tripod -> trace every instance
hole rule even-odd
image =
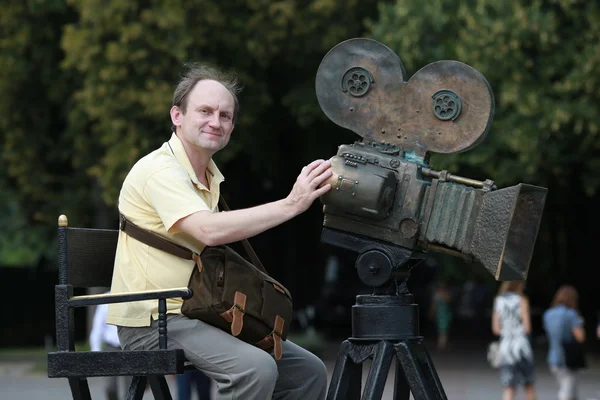
[[[392,360],[396,357],[396,364],[393,400],[408,400],[411,391],[415,400],[448,400],[424,342],[424,338],[419,335],[419,322],[418,305],[413,303],[413,295],[409,293],[406,283],[410,268],[399,268],[407,265],[414,256],[410,250],[395,248],[381,243],[325,228],[322,234],[322,241],[333,245],[360,252],[355,265],[362,282],[375,288],[372,295],[357,295],[356,303],[352,308],[352,336],[341,344],[326,400],[374,400],[381,399]],[[362,375],[362,363],[368,359],[372,360],[364,390],[361,397]]]

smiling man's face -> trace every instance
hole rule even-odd
[[[175,105],[171,110],[172,122],[176,127],[179,138],[199,151],[206,151],[212,155],[227,145],[234,127],[233,117],[234,113],[234,99],[230,92],[219,82],[212,80],[200,80],[188,95],[185,113]]]

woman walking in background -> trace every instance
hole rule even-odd
[[[578,294],[575,288],[569,285],[563,285],[557,291],[551,305],[551,308],[544,313],[543,322],[549,344],[549,350],[547,358],[547,362],[559,385],[558,400],[573,400],[577,398],[577,389],[576,372],[566,367],[562,342],[575,340],[581,343],[585,341],[585,332],[583,326],[583,320],[580,315],[578,309]]]
[[[433,319],[437,330],[437,348],[441,350],[445,349],[447,345],[450,326],[452,320],[451,299],[451,294],[446,282],[440,281],[434,291],[430,312],[430,318]]]
[[[531,326],[529,302],[527,298],[523,293],[525,285],[524,281],[507,281],[503,282],[495,299],[492,320],[492,330],[494,334],[499,336],[500,378],[503,388],[503,400],[514,400],[517,388],[522,385],[525,390],[527,400],[532,400],[536,398],[534,382],[534,373],[533,354],[529,338],[531,331]]]

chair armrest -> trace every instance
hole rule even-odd
[[[76,296],[71,297],[68,302],[71,308],[103,304],[107,304],[157,299],[176,298],[180,297],[186,299],[192,296],[192,290],[185,287],[183,288],[178,288],[149,291],[142,291],[116,294],[110,293]]]

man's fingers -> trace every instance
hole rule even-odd
[[[315,190],[316,197],[319,197],[328,192],[331,188],[331,184],[327,184]]]
[[[310,163],[301,170],[304,172],[306,172],[307,175],[311,172],[318,166],[325,161],[321,159],[317,159],[319,160],[315,160]]]
[[[331,163],[328,159],[327,161],[323,161],[311,171],[310,171],[308,175],[308,178],[311,182],[315,178],[320,175],[324,172],[331,167]]]
[[[331,169],[329,169],[316,176],[312,179],[311,183],[318,187],[319,186],[324,182],[331,177],[332,173]]]

